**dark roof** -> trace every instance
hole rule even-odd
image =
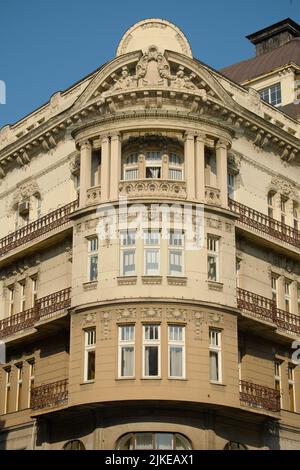
[[[221,69],[220,72],[232,80],[238,83],[241,83],[272,71],[275,69],[293,62],[300,66],[300,37],[297,37],[282,46],[264,54],[255,57],[232,65]]]
[[[298,103],[291,103],[284,106],[279,107],[279,109],[293,118],[297,120],[300,120],[300,102]]]
[[[247,35],[246,38],[250,40],[253,44],[257,44],[257,43],[270,37],[281,32],[288,31],[291,35],[296,37],[300,35],[300,25],[291,19],[287,18],[277,23],[273,24],[254,33]]]

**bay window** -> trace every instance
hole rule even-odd
[[[160,325],[155,324],[143,325],[143,377],[160,377]]]
[[[119,377],[128,378],[134,377],[135,348],[135,325],[127,325],[125,326],[119,326],[119,364],[118,371]]]
[[[168,345],[169,367],[169,371],[168,373],[170,378],[185,378],[185,327],[178,325],[169,325],[168,330]]]

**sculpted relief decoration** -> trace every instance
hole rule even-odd
[[[122,66],[120,73],[113,73],[110,78],[114,82],[111,84],[105,81],[104,86],[105,90],[102,90],[101,97],[104,100],[111,92],[125,90],[132,88],[138,88],[156,86],[169,87],[184,90],[198,90],[204,96],[206,92],[205,88],[200,88],[195,84],[196,74],[190,71],[186,71],[182,65],[177,65],[177,69],[172,74],[170,64],[162,52],[153,44],[141,57],[134,68],[130,70],[127,65]],[[99,90],[94,95],[99,95]]]

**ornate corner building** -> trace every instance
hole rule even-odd
[[[300,367],[294,359],[295,341],[300,340],[300,133],[297,79],[300,75],[300,26],[288,19],[249,36],[257,50],[256,57],[218,72],[193,57],[187,38],[175,25],[160,19],[148,19],[135,24],[122,36],[115,58],[67,90],[54,94],[48,103],[20,121],[0,129],[0,293],[0,338],[6,347],[6,358],[0,369],[0,449],[300,449]],[[197,225],[197,208],[201,207],[200,242],[190,244],[181,209],[190,207],[190,229]],[[162,207],[173,208],[165,231]],[[139,231],[132,223],[140,213]]]

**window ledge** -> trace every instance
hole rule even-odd
[[[186,285],[187,283],[187,277],[183,276],[176,276],[168,275],[167,278],[168,284],[175,285]]]
[[[143,275],[142,278],[142,283],[145,284],[152,284],[157,285],[162,283],[162,276],[158,275]]]
[[[208,279],[207,283],[208,287],[210,290],[221,291],[223,290],[223,283],[222,283],[215,281],[209,281]]]
[[[97,288],[98,282],[99,281],[88,281],[83,283],[83,288],[85,291],[88,290],[92,290]]]
[[[145,381],[152,380],[162,380],[162,377],[141,377],[141,380],[147,380]]]
[[[135,381],[136,379],[136,377],[116,377],[115,380],[118,381]]]
[[[117,277],[118,286],[119,285],[133,285],[137,283],[137,276],[135,275],[133,276],[121,276]]]
[[[210,381],[210,384],[214,386],[217,386],[226,387],[226,384],[225,384],[221,382],[214,381]]]
[[[80,383],[80,386],[89,385],[96,383],[95,382],[95,380],[91,380],[87,381]]]

